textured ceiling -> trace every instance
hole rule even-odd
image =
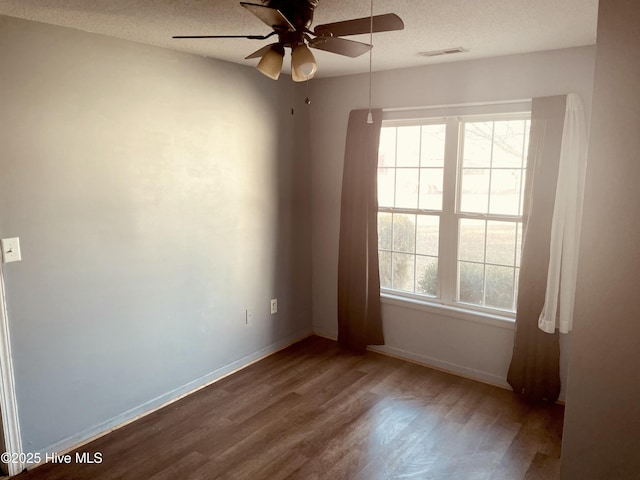
[[[374,14],[395,12],[405,21],[405,31],[374,34],[373,69],[380,70],[417,66],[433,63],[481,58],[594,44],[596,39],[597,0],[374,0]],[[0,14],[4,14],[111,36],[248,65],[256,65],[258,60],[242,60],[245,56],[274,40],[223,39],[173,40],[171,35],[266,34],[271,30],[234,0],[0,0]],[[321,0],[315,12],[314,25],[370,15],[369,0]],[[367,54],[354,59],[314,50],[319,65],[318,78],[368,71],[369,59]],[[417,53],[462,46],[469,52],[432,58],[422,57]],[[348,37],[354,40],[369,42],[367,36]]]

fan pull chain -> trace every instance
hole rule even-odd
[[[295,101],[295,84],[293,81],[291,84],[291,88],[290,92],[291,92],[290,98],[291,106],[291,116],[295,115],[295,107],[294,109]],[[309,94],[309,80],[305,80],[306,86],[306,95],[305,102],[306,106],[311,104],[311,100]]]

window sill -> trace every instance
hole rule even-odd
[[[415,299],[391,294],[385,292],[381,292],[381,303],[411,309],[471,322],[479,323],[512,330],[515,329],[515,319],[511,317],[468,309],[422,300]]]

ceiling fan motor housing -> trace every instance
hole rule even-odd
[[[265,4],[271,8],[280,10],[289,21],[295,26],[297,30],[303,31],[308,29],[312,24],[314,11],[318,4],[318,0],[265,0]]]

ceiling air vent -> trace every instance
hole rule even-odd
[[[442,55],[446,55],[458,53],[467,52],[468,50],[462,47],[455,47],[453,48],[449,48],[440,50],[436,50],[424,52],[419,52],[418,55],[426,57],[433,57]]]

